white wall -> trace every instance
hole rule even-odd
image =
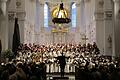
[[[66,26],[69,26],[68,31],[68,32],[62,35],[63,42],[68,43],[80,43],[78,42],[84,43],[84,40],[81,39],[84,37],[85,34],[88,39],[86,42],[90,42],[91,43],[96,41],[98,46],[100,49],[101,53],[109,55],[113,54],[110,52],[117,52],[119,55],[120,50],[119,49],[119,37],[118,39],[119,33],[119,21],[120,21],[118,17],[119,17],[119,13],[118,12],[120,7],[119,6],[119,0],[118,1],[117,5],[114,8],[114,18],[112,19],[105,19],[110,16],[106,16],[112,13],[108,11],[113,11],[111,0],[85,0],[85,3],[83,0],[79,3],[77,3],[77,23],[76,28],[71,28],[71,23]],[[2,20],[6,19],[3,22],[0,20],[0,37],[4,40],[2,40],[2,44],[5,45],[4,47],[8,45],[9,48],[13,47],[12,46],[12,37],[14,29],[14,17],[17,16],[19,20],[20,34],[22,44],[23,43],[34,43],[45,44],[49,44],[53,43],[53,34],[51,31],[51,27],[47,28],[44,27],[44,2],[42,2],[40,1],[36,6],[36,1],[38,0],[11,0],[9,3],[8,8],[8,19],[7,16],[3,19],[2,18],[4,17],[0,16],[0,19],[2,19]],[[112,45],[112,50],[107,48],[110,46],[107,40],[109,36],[110,35],[111,35],[113,40]],[[50,10],[51,11],[56,4],[48,2]],[[112,25],[113,19],[115,19],[115,26]],[[66,6],[64,7],[70,7],[70,5],[65,3]],[[54,26],[54,24],[50,22],[50,26]],[[7,26],[3,29],[1,29],[3,25]],[[68,12],[70,12],[70,8],[68,10]],[[56,35],[57,38],[60,35]],[[59,41],[55,43],[59,43]],[[20,6],[19,4],[20,2]],[[114,30],[114,34],[113,32]],[[5,40],[6,38],[6,42]]]

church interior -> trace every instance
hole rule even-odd
[[[120,32],[120,0],[0,0],[0,80],[119,80],[120,78],[120,36],[119,38]]]

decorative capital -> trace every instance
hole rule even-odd
[[[103,12],[105,13],[105,19],[106,19],[109,20],[107,19],[111,20],[113,15],[112,13],[114,13],[110,10],[108,11]]]
[[[104,18],[104,12],[96,12],[94,13],[95,17],[95,20],[103,20]]]
[[[18,17],[20,21],[24,21],[25,20],[26,12],[24,11],[20,11],[22,12],[16,12],[16,16]]]
[[[8,20],[10,21],[14,20],[15,16],[15,12],[11,12],[13,11],[9,12],[8,13]]]

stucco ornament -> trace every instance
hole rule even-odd
[[[1,0],[0,3],[0,8],[2,12],[3,15],[6,15],[6,4],[8,0]]]

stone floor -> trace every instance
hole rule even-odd
[[[60,74],[58,73],[55,73],[51,74],[47,74],[47,80],[53,80],[53,77],[60,77]],[[69,77],[69,80],[75,80],[75,75],[73,74],[65,74],[65,77]],[[66,80],[64,79],[57,79],[60,80]]]

